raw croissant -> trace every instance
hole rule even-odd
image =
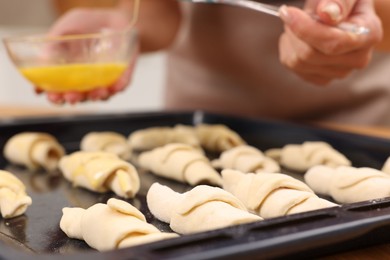
[[[131,150],[127,142],[127,138],[118,133],[114,132],[90,132],[81,139],[80,149],[83,151],[103,151],[113,153],[117,155],[121,158],[125,160],[130,159],[131,154]]]
[[[15,135],[8,140],[4,149],[4,155],[6,159],[15,164],[23,165],[31,170],[36,170],[42,167],[43,168],[49,171],[55,170],[61,157],[65,154],[64,148],[60,145],[54,137],[46,133],[34,132],[24,132]]]
[[[215,169],[211,165],[209,161],[200,151],[193,147],[185,144],[174,143],[172,144],[168,144],[162,147],[155,148],[154,150],[142,153],[138,159],[139,166],[161,176],[179,181],[188,183],[193,186],[202,183],[207,183],[221,186],[222,181],[221,177]]]
[[[68,237],[83,240],[90,246],[100,251],[115,249],[133,246],[141,244],[169,238],[177,237],[178,235],[174,233],[162,233],[154,226],[146,222],[145,217],[140,211],[127,202],[112,198],[105,204],[99,203],[92,206],[87,209],[77,208],[64,208],[62,217],[60,223],[60,228]]]
[[[220,156],[220,158],[212,161],[212,165],[217,168],[224,169],[233,169],[238,170],[245,173],[254,172],[254,173],[267,172],[271,173],[274,172],[279,172],[280,168],[277,162],[272,159],[265,156],[261,151],[254,147],[246,145],[241,145],[230,149],[224,152]]]
[[[221,124],[216,124],[212,125],[208,124],[200,124],[195,127],[196,134],[202,147],[206,150],[213,152],[222,152],[230,149],[237,146],[246,144],[246,142],[235,132],[226,126]]]
[[[147,203],[151,212],[157,219],[170,224],[171,229],[176,232],[182,234],[187,234],[221,228],[234,225],[262,220],[259,216],[254,215],[247,212],[245,207],[239,200],[229,193],[220,188],[203,185],[196,186],[192,190],[185,193],[178,193],[169,188],[158,183],[154,183],[150,188],[147,194]]]
[[[247,173],[243,173],[239,171],[226,169],[222,171],[223,181],[223,188],[239,198],[250,211],[255,213],[264,218],[269,218],[281,216],[324,208],[336,206],[336,204],[320,198],[304,183],[285,174],[271,173],[263,173],[259,174]]]
[[[200,145],[192,126],[177,125],[174,127],[153,127],[139,130],[135,131],[129,135],[128,140],[129,145],[133,151],[145,151],[160,147],[170,143],[184,143],[195,147],[199,147]]]
[[[390,157],[389,157],[384,164],[382,170],[382,172],[384,172],[390,175]]]
[[[79,151],[63,157],[60,161],[59,166],[64,175],[64,177],[70,181],[76,186],[80,186],[96,192],[105,192],[109,190],[113,191],[119,196],[126,198],[133,198],[139,190],[140,184],[138,173],[134,166],[127,162],[121,159],[115,154],[104,152],[89,152]]]
[[[305,142],[301,145],[295,144],[291,144],[287,145],[280,149],[271,149],[266,151],[265,154],[279,162],[283,166],[289,169],[301,172],[305,172],[310,168],[316,165],[325,165],[335,167],[343,165],[348,166],[352,163],[342,154],[337,151],[331,146],[327,143],[323,142]]]
[[[340,203],[350,203],[390,196],[390,179],[389,175],[373,168],[358,168],[342,166],[334,168],[323,166],[315,166],[308,171],[304,176],[305,182],[317,193],[331,196],[336,201]]]
[[[26,194],[24,184],[16,177],[11,173],[6,171],[0,170],[0,211],[3,218],[10,218],[18,216],[24,214],[27,208],[32,202],[31,198]]]

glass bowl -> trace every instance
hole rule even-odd
[[[3,39],[8,55],[21,74],[33,84],[39,90],[54,92],[63,92],[74,91],[83,92],[92,90],[96,88],[109,87],[119,80],[129,65],[133,63],[137,53],[138,43],[136,30],[134,28],[121,31],[109,31],[93,34],[67,35],[55,37],[41,36],[39,35],[33,36],[11,37]]]

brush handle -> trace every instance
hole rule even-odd
[[[272,5],[266,4],[261,3],[249,0],[181,0],[196,3],[222,4],[232,5],[257,11],[271,15],[279,17],[280,15],[279,11],[280,7]],[[365,35],[370,33],[370,29],[366,27],[357,25],[352,23],[342,22],[334,26],[335,27],[343,31],[358,35]],[[322,22],[319,17],[315,15],[311,15],[312,18],[319,22]]]

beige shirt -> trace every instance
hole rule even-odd
[[[376,53],[369,67],[353,73],[346,79],[338,80],[326,87],[320,87],[303,81],[278,62],[278,39],[282,32],[283,25],[279,18],[240,8],[218,5],[184,4],[184,21],[178,38],[169,54],[166,102],[167,109],[201,109],[215,112],[250,116],[297,120],[317,120],[361,124],[390,125],[390,54]]]

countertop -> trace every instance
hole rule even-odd
[[[69,110],[65,108],[57,107],[49,108],[51,109],[41,107],[31,106],[0,106],[0,119],[9,118],[25,117],[42,116],[47,116],[64,115],[85,113],[92,112],[89,110]],[[382,127],[350,125],[346,124],[326,123],[321,122],[319,123],[311,123],[311,124],[340,131],[349,132],[367,135],[385,138],[390,138],[390,128]]]

